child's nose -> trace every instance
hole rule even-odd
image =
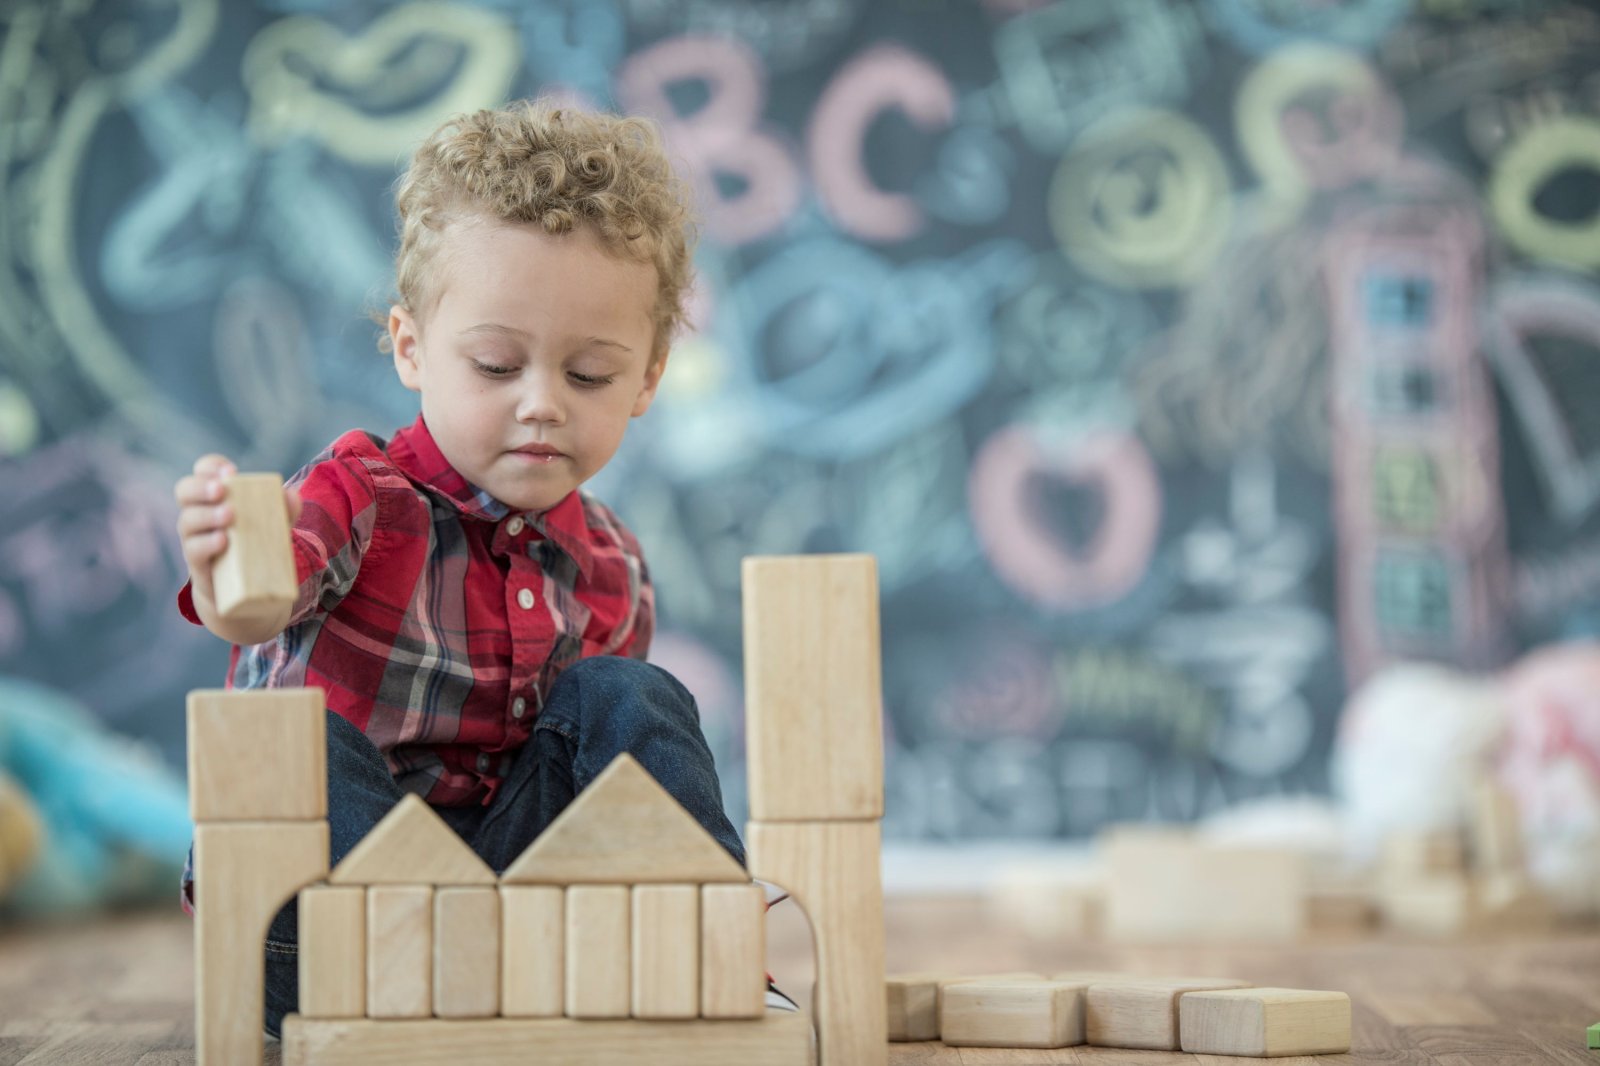
[[[524,375],[527,386],[519,398],[517,413],[518,422],[526,423],[549,422],[560,423],[564,418],[564,409],[561,399],[558,379],[549,375],[539,374]]]

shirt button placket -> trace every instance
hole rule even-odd
[[[535,595],[533,591],[527,587],[518,592],[517,601],[520,607],[526,610],[532,609],[535,603]]]

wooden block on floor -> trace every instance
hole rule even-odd
[[[366,893],[363,887],[319,885],[302,889],[298,897],[299,1013],[308,1018],[356,1018],[366,1016]]]
[[[262,946],[271,918],[300,888],[325,878],[329,861],[329,828],[327,820],[296,822],[259,822],[198,823],[194,832],[195,875],[196,1057],[197,1066],[237,1066],[260,1062],[264,991],[263,986]]]
[[[305,1019],[291,1013],[283,1025],[283,1066],[617,1066],[809,1066],[813,1062],[811,1018],[803,1012],[774,1012],[758,1020],[594,1021],[500,1018],[475,1021],[434,1019],[395,1021]]]
[[[632,1016],[641,1019],[678,1019],[700,1016],[700,958],[701,888],[697,885],[636,885],[632,890]]]
[[[226,500],[235,514],[234,525],[227,531],[227,545],[214,562],[213,575],[216,606],[221,617],[234,621],[268,618],[292,608],[298,593],[298,582],[282,477],[275,473],[237,473],[223,482]]]
[[[1184,1052],[1218,1055],[1269,1057],[1344,1054],[1351,1049],[1351,1003],[1344,992],[1259,988],[1188,992],[1179,999],[1180,1045]]]
[[[749,883],[749,875],[630,754],[622,753],[575,798],[505,872],[503,883],[606,884],[649,882],[682,883],[722,882]]]
[[[1465,871],[1467,867],[1462,833],[1455,829],[1395,830],[1386,835],[1382,843],[1380,859],[1381,876],[1385,878],[1413,879],[1433,875],[1454,875]]]
[[[566,890],[566,985],[565,1012],[568,1017],[588,1019],[627,1018],[631,1010],[630,949],[630,891],[626,885],[576,885]]]
[[[1519,806],[1515,799],[1505,787],[1491,777],[1483,776],[1475,782],[1472,795],[1472,815],[1469,826],[1472,845],[1472,864],[1475,869],[1484,872],[1519,871],[1525,869]]]
[[[507,1017],[561,1017],[565,1008],[565,891],[557,886],[502,885],[500,889],[502,918],[501,1012]]]
[[[325,818],[327,793],[325,694],[319,687],[246,690],[194,690],[188,694],[186,712],[190,814],[195,822],[308,820]]]
[[[433,952],[433,887],[425,885],[374,885],[367,889],[367,1016],[374,1018],[424,1018],[432,1016]]]
[[[441,1018],[487,1018],[500,1013],[501,937],[500,893],[493,886],[439,887],[434,894],[434,934],[433,992],[434,1014]]]
[[[870,1066],[886,1061],[888,1044],[883,990],[885,947],[881,870],[881,831],[878,821],[771,822],[749,822],[746,835],[751,875],[789,889],[810,920],[816,950],[817,973],[829,979],[819,983],[816,1012],[819,1052],[822,1063]]]
[[[376,885],[496,885],[495,874],[419,795],[408,793],[344,858],[329,875],[329,883]]]
[[[889,975],[886,980],[886,1003],[888,1036],[889,1042],[916,1042],[939,1039],[938,1009],[940,1000],[939,978],[933,975]]]
[[[699,1015],[708,1018],[753,1018],[764,1014],[766,985],[765,890],[760,884],[726,885],[710,884],[701,888],[701,997]]]
[[[1029,981],[978,980],[946,986],[939,1018],[940,1037],[946,1045],[961,1046],[1037,1048],[1059,1048],[1083,1043],[1085,985],[1045,980]]]
[[[1248,982],[1222,978],[1152,978],[1138,977],[1089,984],[1085,1000],[1085,1035],[1088,1043],[1096,1046],[1175,1051],[1179,1048],[1178,999],[1184,993],[1250,987]]]
[[[883,817],[882,689],[877,565],[871,554],[746,557],[741,565],[750,818],[757,821],[862,820]]]
[[[1184,830],[1130,824],[1108,832],[1101,841],[1106,867],[1105,925],[1108,938],[1131,942],[1172,941],[1274,942],[1296,939],[1303,929],[1309,874],[1303,854],[1288,849],[1206,843]]]
[[[1039,973],[1017,971],[984,974],[950,975],[942,975],[937,980],[936,1012],[942,1009],[944,991],[951,985],[969,983],[976,981],[1006,981],[1013,982],[1046,980],[1045,975]]]
[[[1385,876],[1380,885],[1379,904],[1385,924],[1394,929],[1427,936],[1446,936],[1459,934],[1473,928],[1478,918],[1474,884],[1464,873],[1451,873],[1404,876]]]

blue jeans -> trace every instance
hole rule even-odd
[[[490,806],[435,809],[497,874],[501,874],[580,792],[622,752],[630,752],[742,866],[745,860],[744,847],[723,809],[720,786],[693,697],[677,680],[659,667],[626,657],[604,656],[582,659],[561,673],[537,718],[530,740],[516,755]],[[330,711],[327,720],[328,809],[331,869],[404,797],[380,753],[368,738],[346,720]],[[277,1036],[283,1016],[298,1009],[297,912],[293,900],[270,923],[265,948],[265,1027]]]

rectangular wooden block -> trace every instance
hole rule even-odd
[[[568,1017],[589,1019],[628,1018],[631,1009],[630,952],[630,891],[626,885],[576,885],[566,890],[566,995],[565,1012]]]
[[[442,1018],[480,1018],[496,1016],[500,1010],[500,951],[501,920],[499,891],[491,887],[436,887],[434,895],[434,947],[433,998],[435,1015]]]
[[[811,1066],[811,1018],[804,1013],[775,1012],[758,1020],[584,1021],[562,1018],[545,1019],[429,1020],[376,1022],[371,1020],[313,1020],[290,1014],[283,1027],[283,1066],[562,1066]]]
[[[883,815],[882,683],[876,559],[868,554],[744,558],[742,570],[750,818],[760,821],[877,819]]]
[[[299,1012],[307,1018],[360,1018],[366,1014],[366,891],[361,887],[314,886],[303,889],[298,896]]]
[[[1486,776],[1475,782],[1472,795],[1472,814],[1470,826],[1474,867],[1481,872],[1521,871],[1524,867],[1524,860],[1519,807],[1510,792],[1495,780]]]
[[[1385,924],[1394,929],[1427,936],[1445,936],[1459,934],[1473,927],[1479,919],[1474,884],[1464,873],[1446,873],[1385,876],[1381,881],[1379,903]]]
[[[1059,1048],[1083,1043],[1085,985],[1043,980],[1027,981],[978,980],[946,986],[939,1018],[940,1037],[946,1045],[961,1046],[1037,1048]]]
[[[508,1017],[560,1017],[565,1006],[565,892],[561,887],[504,885],[499,888],[502,914],[501,1012]]]
[[[191,817],[195,822],[309,820],[325,818],[327,794],[325,693],[318,687],[245,690],[193,690],[187,696],[188,772]]]
[[[214,562],[213,577],[217,610],[225,620],[247,620],[270,617],[293,606],[299,590],[282,477],[275,473],[240,473],[224,481],[225,499],[234,511],[235,521],[227,532],[227,546]]]
[[[1211,844],[1200,841],[1186,831],[1128,825],[1108,833],[1102,842],[1107,872],[1105,904],[1106,933],[1111,939],[1139,942],[1162,941],[1281,941],[1295,939],[1303,929],[1309,878],[1304,856],[1289,849]]]
[[[700,1015],[707,1018],[752,1018],[764,1015],[766,986],[765,891],[759,884],[734,885],[712,884],[701,887],[701,943],[702,977]]]
[[[915,1042],[939,1039],[938,1009],[939,1005],[939,978],[933,975],[890,975],[886,980],[886,1002],[888,1025],[888,1039],[892,1042]]]
[[[700,885],[635,885],[632,890],[632,1013],[635,1018],[665,1019],[698,1017],[700,1004]]]
[[[1204,1054],[1267,1057],[1343,1054],[1349,1051],[1351,1039],[1351,1007],[1349,997],[1343,992],[1258,988],[1186,993],[1179,1000],[1181,1050]]]
[[[374,1018],[424,1018],[432,1015],[433,940],[433,887],[423,885],[377,885],[367,888],[367,1016]]]
[[[1085,1000],[1085,1032],[1087,1043],[1097,1046],[1176,1051],[1179,1046],[1178,997],[1188,992],[1249,987],[1248,982],[1226,979],[1173,977],[1169,978],[1133,978],[1089,984]]]
[[[1382,876],[1386,878],[1413,878],[1431,875],[1453,875],[1467,870],[1463,833],[1455,829],[1418,829],[1393,831],[1386,835],[1383,841],[1380,860]]]

